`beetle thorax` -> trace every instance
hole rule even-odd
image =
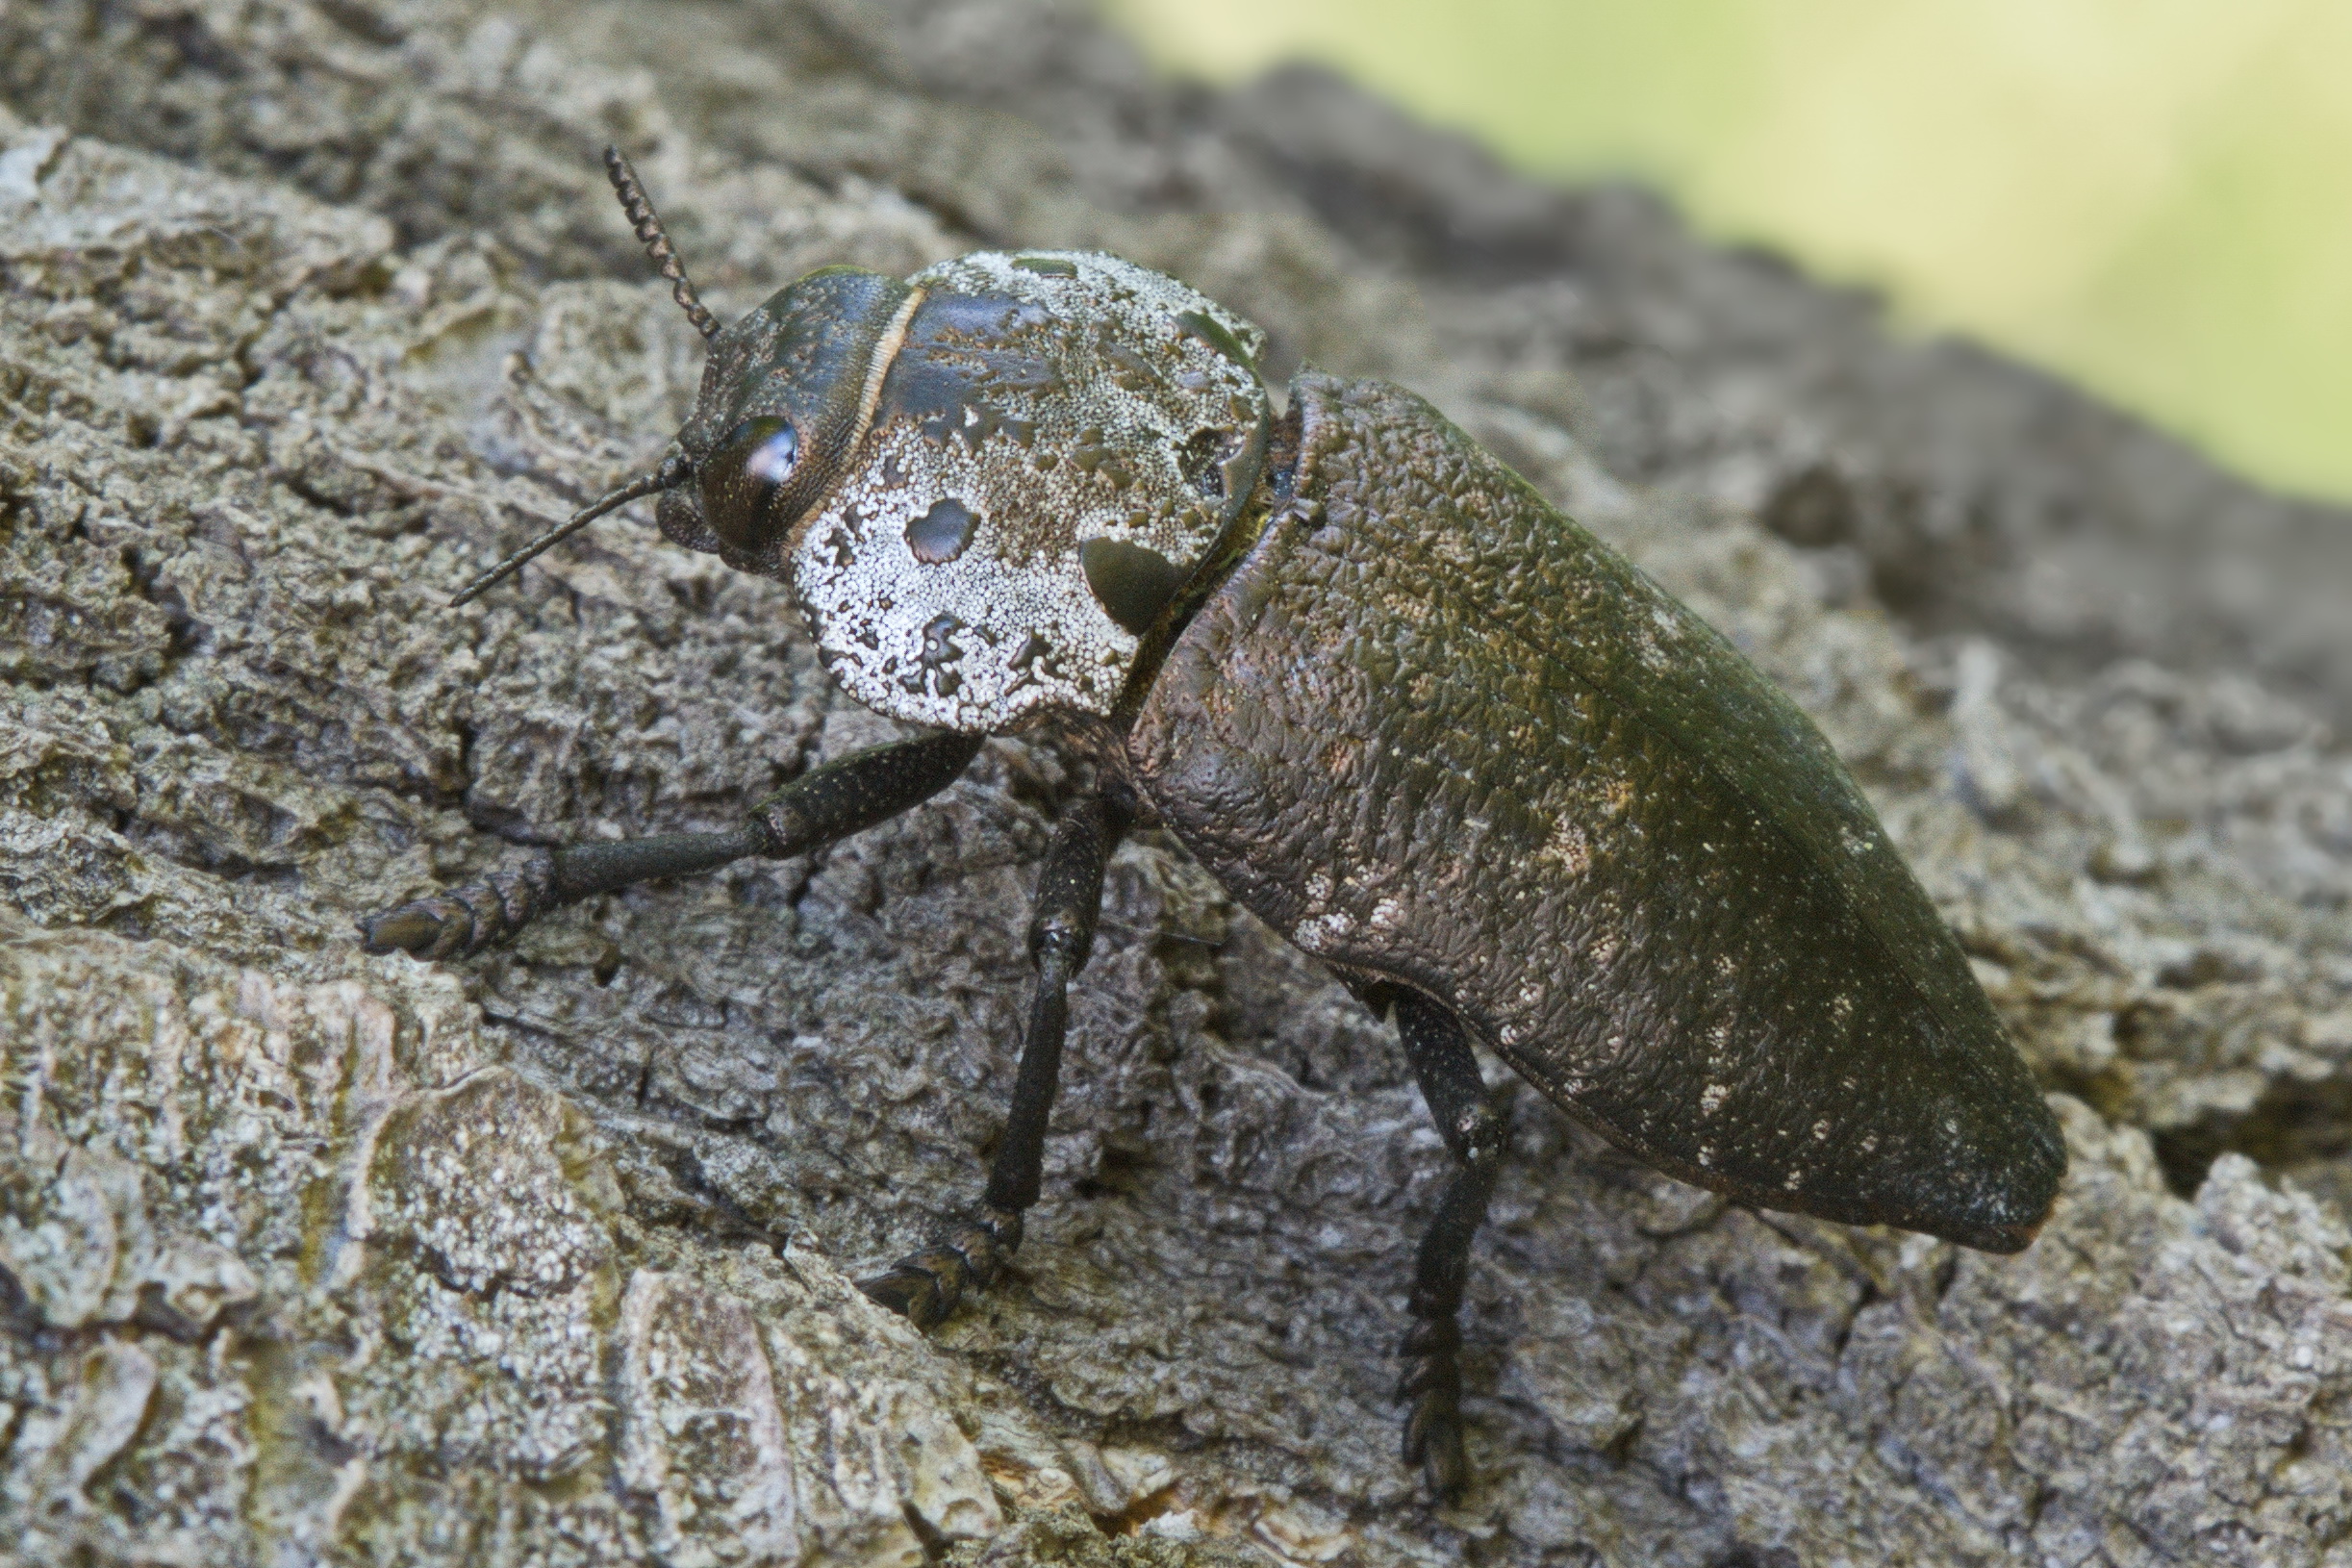
[[[854,698],[895,719],[972,732],[999,732],[1045,709],[1110,713],[1147,631],[1248,502],[1266,443],[1267,399],[1252,363],[1263,339],[1256,329],[1183,285],[1113,257],[1090,253],[980,253],[939,265],[909,280],[922,293],[898,333],[876,345],[879,392],[851,466],[795,534],[788,567],[828,669]]]

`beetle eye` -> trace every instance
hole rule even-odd
[[[794,424],[780,417],[747,417],[735,426],[702,468],[701,483],[706,519],[721,539],[741,551],[756,551],[773,528],[788,520],[771,516],[777,496],[794,472],[799,456],[799,439]]]

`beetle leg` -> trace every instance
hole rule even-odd
[[[926,799],[958,777],[983,744],[980,737],[940,732],[863,750],[817,768],[753,806],[744,825],[729,832],[681,834],[566,846],[538,851],[517,869],[401,905],[360,922],[364,947],[372,953],[403,950],[429,960],[469,955],[509,940],[533,919],[566,904],[644,880],[701,873],[748,856],[778,858],[797,854],[875,824]]]
[[[1067,989],[1091,953],[1106,864],[1131,820],[1125,808],[1100,795],[1079,802],[1060,821],[1042,871],[1028,937],[1038,976],[1006,1125],[976,1217],[859,1286],[866,1295],[927,1330],[950,1315],[966,1288],[988,1287],[1022,1238],[1024,1213],[1039,1197],[1045,1136],[1056,1089],[1067,1021]]]
[[[1403,1044],[1440,1134],[1461,1165],[1444,1193],[1437,1214],[1419,1249],[1407,1311],[1413,1321],[1399,1351],[1404,1365],[1398,1397],[1411,1401],[1402,1439],[1404,1463],[1423,1468],[1432,1492],[1447,1501],[1459,1496],[1469,1480],[1460,1412],[1459,1313],[1473,1238],[1482,1223],[1499,1175],[1507,1136],[1507,1113],[1491,1099],[1462,1027],[1448,1010],[1412,993],[1397,995],[1394,1011]]]

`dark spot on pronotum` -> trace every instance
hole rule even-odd
[[[1111,367],[1109,373],[1115,384],[1129,392],[1148,392],[1161,383],[1158,368],[1141,355],[1114,341],[1104,341],[1100,349]]]
[[[1185,311],[1175,318],[1181,332],[1195,338],[1253,375],[1257,373],[1255,362],[1242,342],[1227,328],[1206,313],[1198,311]]]
[[[920,694],[926,689],[943,697],[952,695],[960,687],[962,676],[950,667],[963,658],[965,650],[951,641],[953,635],[965,627],[955,616],[942,613],[923,626],[923,646],[917,660],[917,668],[900,677],[899,684],[907,691]]]
[[[967,507],[951,497],[936,501],[923,515],[909,521],[905,530],[906,543],[917,561],[925,565],[940,565],[955,560],[969,545],[978,521]]]
[[[1125,630],[1140,636],[1156,619],[1183,583],[1185,571],[1150,547],[1117,540],[1100,538],[1085,542],[1080,550],[1081,564],[1089,588],[1111,619]]]
[[[962,650],[949,641],[952,635],[962,628],[962,622],[952,615],[941,614],[923,627],[924,647],[920,661],[927,666],[937,666],[953,662],[962,656]]]
[[[1075,264],[1062,258],[1041,255],[1024,254],[1015,257],[1012,264],[1015,268],[1045,276],[1075,277],[1078,275],[1078,270]]]

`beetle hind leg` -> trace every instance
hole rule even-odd
[[[1507,1142],[1508,1114],[1490,1098],[1462,1027],[1448,1010],[1408,992],[1395,999],[1395,1015],[1402,1042],[1441,1136],[1459,1163],[1418,1251],[1407,1310],[1412,1321],[1398,1353],[1404,1364],[1398,1396],[1409,1403],[1402,1439],[1404,1465],[1422,1470],[1433,1494],[1447,1501],[1460,1496],[1470,1479],[1460,1409],[1460,1310],[1472,1243],[1484,1219]]]
[[[1039,1198],[1045,1135],[1056,1089],[1067,1023],[1067,989],[1089,956],[1098,918],[1105,867],[1131,818],[1125,809],[1101,795],[1076,804],[1059,822],[1041,874],[1028,938],[1038,975],[1006,1125],[977,1214],[858,1287],[870,1298],[927,1330],[951,1314],[966,1290],[988,1287],[1022,1241],[1023,1215]]]

